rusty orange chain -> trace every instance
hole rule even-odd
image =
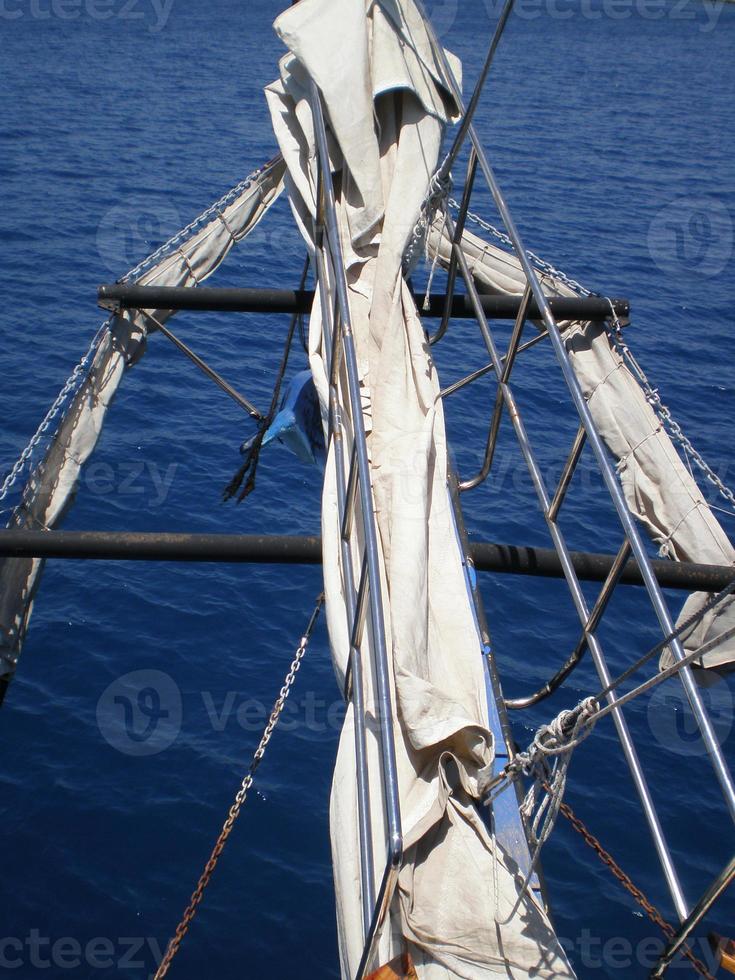
[[[614,875],[643,909],[654,924],[658,925],[669,939],[674,938],[675,930],[662,916],[656,908],[617,863],[566,802],[561,802],[560,811]],[[682,948],[682,953],[698,973],[707,980],[715,980],[703,962],[697,958],[688,945],[684,944]]]
[[[154,980],[161,980],[166,974],[197,911],[214,870],[252,785],[255,773],[261,761],[279,719],[306,650],[324,601],[323,592],[317,599],[316,604],[274,705],[260,741],[246,774],[231,806],[219,836],[192,895],[155,975]]]

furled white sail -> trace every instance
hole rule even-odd
[[[617,470],[629,509],[644,525],[664,556],[677,560],[723,565],[735,564],[735,550],[631,372],[611,344],[603,324],[588,322],[568,322],[560,324],[574,369],[598,429],[607,447],[618,461]],[[461,244],[474,278],[488,290],[499,293],[522,294],[526,282],[517,257],[465,230]],[[732,598],[706,614],[700,623],[683,639],[686,652],[693,652],[735,626],[735,602]],[[444,265],[448,265],[452,244],[439,217],[430,229],[428,246]],[[702,659],[704,668],[716,668],[735,662],[735,640],[729,639],[713,647]],[[572,289],[545,272],[539,276],[547,295],[574,296]],[[694,593],[687,599],[678,619],[681,623],[696,613],[710,597],[705,593]],[[661,659],[662,669],[673,661],[668,650]]]
[[[142,313],[126,312],[112,317],[108,330],[102,333],[85,379],[69,405],[44,457],[32,471],[23,490],[21,502],[13,511],[8,526],[13,528],[51,529],[57,525],[73,497],[80,471],[96,446],[107,411],[126,371],[143,354],[150,322]],[[281,192],[284,169],[283,161],[278,157],[264,166],[232,199],[227,198],[191,236],[176,236],[181,243],[146,265],[146,271],[132,279],[141,285],[196,286],[214,272],[237,242],[241,241],[256,225]],[[0,559],[0,683],[4,689],[15,670],[32,609],[32,601],[43,565],[39,559]],[[156,318],[162,322],[172,315],[171,311],[155,311]]]
[[[447,492],[447,449],[439,383],[416,308],[401,270],[402,256],[436,165],[444,126],[457,112],[433,53],[424,22],[412,0],[303,0],[276,19],[275,29],[290,51],[280,62],[280,77],[266,91],[275,132],[288,168],[287,182],[294,213],[311,250],[316,190],[314,126],[308,96],[310,78],[316,81],[326,108],[352,322],[357,351],[381,556],[405,855],[378,958],[381,964],[408,948],[421,978],[566,977],[574,976],[544,914],[529,894],[507,923],[519,887],[510,860],[494,842],[475,807],[494,758],[480,650]],[[351,706],[341,736],[332,789],[330,817],[342,976],[354,978],[363,949],[353,714]],[[337,678],[344,683],[349,649],[338,527],[335,457],[332,445],[326,470],[322,512],[323,558],[330,642]],[[376,889],[385,857],[383,806],[371,657],[369,628],[363,646],[363,682],[368,710],[368,751]],[[310,320],[310,359],[323,413],[327,416],[327,361],[318,295]],[[349,451],[350,413],[344,397],[341,406]],[[356,529],[353,534],[356,577],[358,549]]]

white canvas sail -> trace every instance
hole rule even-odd
[[[603,323],[568,322],[560,324],[573,366],[600,435],[618,463],[617,471],[630,511],[642,522],[663,556],[677,560],[722,565],[735,564],[735,550],[628,367],[612,346]],[[520,295],[526,281],[517,257],[465,230],[461,243],[474,279],[490,292]],[[735,626],[735,602],[732,598],[706,614],[700,623],[683,639],[686,652],[693,652]],[[430,255],[437,255],[443,265],[448,266],[452,244],[439,217],[430,228],[428,244]],[[735,641],[731,639],[714,646],[702,659],[704,668],[717,668],[735,662]],[[545,291],[551,296],[574,296],[572,289],[547,273],[538,273]],[[710,597],[705,593],[694,593],[686,600],[678,620],[680,624],[699,610]],[[662,670],[673,661],[668,650],[661,659]]]
[[[102,333],[85,379],[69,405],[44,457],[32,471],[23,490],[21,503],[13,510],[8,528],[51,529],[57,526],[73,497],[81,469],[92,453],[98,441],[109,406],[128,368],[142,356],[151,323],[145,315],[130,311],[112,317],[108,329]],[[281,192],[284,166],[280,157],[265,165],[234,197],[211,212],[211,217],[189,236],[175,236],[181,243],[147,265],[144,272],[132,279],[139,284],[163,286],[196,286],[215,271],[234,246],[252,230]],[[4,691],[15,670],[32,609],[33,598],[43,566],[41,559],[0,558],[0,690]],[[162,323],[172,315],[172,311],[155,311],[156,318]]]
[[[457,111],[431,49],[423,19],[411,0],[302,0],[278,18],[274,27],[290,51],[280,62],[280,77],[266,91],[275,132],[288,168],[287,185],[296,218],[312,251],[316,188],[314,127],[308,96],[310,78],[316,81],[326,108],[353,332],[356,344],[381,557],[405,855],[387,929],[383,932],[377,965],[409,949],[421,978],[566,977],[574,976],[543,912],[529,894],[507,923],[519,887],[509,859],[495,843],[475,808],[494,758],[482,662],[447,491],[447,450],[439,383],[416,308],[401,270],[402,257],[437,161],[444,128]],[[330,818],[342,977],[354,978],[363,949],[353,710],[350,706],[341,737],[331,796]],[[333,446],[326,467],[322,512],[323,560],[330,645],[339,684],[344,682],[349,650],[337,512],[336,465]],[[385,846],[377,726],[367,721],[375,884],[382,874]],[[327,361],[318,296],[310,319],[310,360],[325,419],[327,415]],[[363,647],[363,683],[369,719],[376,709],[369,632]],[[340,407],[350,440],[349,404]]]

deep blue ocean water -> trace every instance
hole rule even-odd
[[[147,977],[180,915],[231,801],[321,585],[318,568],[58,562],[48,564],[16,680],[0,713],[2,841],[0,971],[16,976]],[[734,7],[689,0],[518,1],[477,120],[526,243],[595,290],[630,297],[634,311],[629,340],[684,428],[721,475],[735,482],[732,223],[735,216]],[[278,5],[215,0],[207,2],[4,0],[0,4],[0,368],[2,376],[0,470],[9,469],[101,320],[94,301],[97,284],[115,279],[275,151],[261,88],[274,76],[281,49],[270,27]],[[327,820],[328,793],[341,713],[323,623],[317,629],[285,718],[171,975],[181,977],[338,976]],[[262,456],[256,492],[240,507],[220,500],[253,423],[158,335],[143,360],[125,377],[66,528],[316,533],[320,475],[277,446]],[[690,902],[733,851],[731,826],[675,684],[626,710]],[[555,920],[581,977],[645,977],[656,948],[656,929],[563,821],[545,851],[544,864]],[[482,574],[481,584],[506,693],[517,696],[538,686],[571,649],[578,631],[563,584]],[[609,719],[574,757],[568,800],[668,918],[673,914]],[[283,344],[285,317],[178,315],[178,333],[260,406],[266,406]],[[464,499],[468,526],[474,538],[547,545],[530,484],[505,432],[494,478]],[[519,363],[518,392],[547,479],[554,480],[575,426],[550,351],[540,344]],[[304,252],[283,200],[212,282],[295,287]],[[154,671],[169,720],[159,743],[132,743],[101,709],[134,671]],[[583,462],[563,525],[573,547],[615,551],[620,539],[592,464]],[[444,41],[463,58],[468,80],[476,75],[497,11],[490,0],[430,4]],[[657,639],[641,590],[628,588],[615,599],[603,635],[612,669],[622,669]],[[491,404],[489,382],[449,401],[448,424],[461,474],[477,465]],[[483,362],[475,327],[459,321],[437,351],[445,383]],[[542,722],[596,688],[593,668],[585,662],[558,696],[515,722],[519,744]],[[733,683],[727,681],[706,694],[728,757],[735,757]],[[731,933],[735,901],[731,895],[706,926]],[[481,190],[474,208],[494,220],[488,196]],[[305,366],[299,351],[290,372]]]

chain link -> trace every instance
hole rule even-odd
[[[571,278],[532,251],[527,249],[526,254],[540,271],[562,282],[581,296],[592,296],[592,292],[577,281]],[[474,212],[467,210],[466,215],[467,219],[477,225],[507,246],[513,249],[513,243],[509,236],[493,225],[486,221]],[[456,211],[460,211],[460,204],[454,199],[449,197],[449,204]]]
[[[87,351],[78,363],[65,383],[54,402],[34,434],[4,479],[0,489],[0,501],[4,500],[19,478],[50,425],[66,402],[81,386],[83,380],[82,376],[100,340],[110,325],[110,318],[99,329]],[[145,270],[173,250],[202,224],[244,191],[260,176],[265,168],[258,168],[232,188],[224,195],[189,224],[124,275],[119,281],[123,283],[136,279]]]
[[[673,417],[669,408],[662,402],[658,389],[653,386],[627,344],[624,338],[620,322],[611,302],[611,316],[608,334],[614,347],[618,353],[627,363],[643,391],[648,402],[674,441],[679,444],[686,457],[692,461],[703,473],[708,481],[712,484],[735,511],[735,492],[725,484],[694,446]]]
[[[253,783],[255,773],[264,755],[274,730],[276,727],[307,648],[324,600],[323,592],[319,597],[293,659],[247,772],[236,795],[215,845],[200,877],[186,909],[178,925],[153,980],[161,980],[166,974],[194,918],[218,861]]]
[[[99,329],[85,353],[73,370],[57,396],[51,407],[13,466],[4,479],[0,491],[0,501],[4,500],[17,481],[52,422],[68,399],[74,395],[81,386],[84,372],[104,335],[109,328],[110,320],[107,320]]]
[[[676,934],[675,929],[666,921],[658,910],[635,884],[571,808],[567,803],[561,802],[560,811],[582,837],[585,842],[597,855],[646,913],[651,921],[660,927],[670,941]],[[697,958],[688,945],[684,944],[682,948],[682,953],[700,975],[708,980],[715,980],[705,965]]]
[[[735,512],[735,491],[728,487],[694,446],[673,417],[670,410],[662,401],[658,390],[650,381],[624,339],[621,324],[610,299],[611,317],[607,323],[608,335],[614,348],[631,370],[643,391],[648,402],[674,442],[679,445],[685,457],[693,462]],[[591,291],[528,249],[527,254],[538,269],[563,283],[581,296],[594,295]],[[467,218],[507,246],[513,247],[510,239],[505,233],[468,209]],[[455,199],[449,197],[449,204],[456,211],[461,207]]]
[[[224,195],[190,223],[124,275],[119,281],[123,283],[128,282],[136,278],[145,270],[173,250],[202,224],[244,191],[259,177],[265,168],[258,168],[232,188]]]

